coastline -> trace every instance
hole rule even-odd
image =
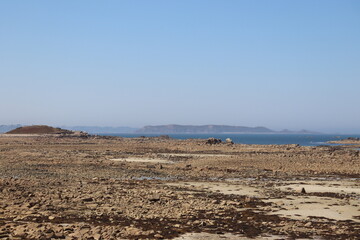
[[[305,146],[336,145],[328,142],[330,141],[334,141],[345,138],[352,137],[360,137],[360,135],[349,135],[317,134],[169,134],[165,136],[176,139],[207,139],[213,137],[224,141],[229,137],[234,143],[243,144],[257,144],[270,145],[277,144],[281,145],[292,144],[299,144]],[[163,134],[131,134],[127,133],[121,134],[97,134],[107,136],[116,136],[128,138],[149,137],[153,137],[164,136]]]

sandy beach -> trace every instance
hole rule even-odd
[[[360,235],[360,158],[358,149],[360,145],[330,147],[332,146],[306,147],[295,145],[282,145],[206,144],[204,140],[179,140],[163,138],[129,138],[92,136],[86,137],[39,136],[17,136],[1,135],[0,140],[0,239],[190,239],[357,239]]]

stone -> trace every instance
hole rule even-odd
[[[211,145],[215,144],[219,144],[223,141],[220,139],[212,138],[208,138],[210,139],[207,139],[206,144],[210,144]]]
[[[157,194],[151,196],[147,199],[151,202],[156,202],[160,201],[160,196]]]
[[[155,234],[154,237],[158,239],[163,239],[164,237],[160,234]]]
[[[92,202],[93,200],[94,199],[90,197],[88,198],[83,198],[82,201],[85,202]]]
[[[101,236],[101,234],[99,233],[95,233],[94,235],[93,233],[93,237],[95,240],[99,240],[102,239]]]

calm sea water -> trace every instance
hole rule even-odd
[[[329,141],[343,139],[350,137],[360,137],[360,135],[342,135],[320,134],[165,134],[171,137],[177,139],[187,139],[191,138],[196,139],[206,139],[211,137],[218,138],[222,139],[224,142],[226,138],[231,138],[234,143],[251,144],[299,144],[303,146],[310,146],[329,145],[325,142]],[[151,137],[162,135],[160,134],[100,134],[102,135],[113,136],[130,137],[128,138],[144,136]]]

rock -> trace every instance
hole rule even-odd
[[[231,138],[227,138],[226,141],[226,143],[230,144],[234,144],[234,143]]]
[[[302,188],[301,190],[301,194],[306,194],[306,192],[305,188]]]
[[[94,199],[90,197],[88,198],[83,198],[82,201],[85,202],[92,202],[93,200]]]
[[[158,239],[163,239],[164,237],[160,234],[155,234],[154,237]]]
[[[95,233],[94,235],[93,233],[93,238],[96,240],[100,240],[101,238],[101,234],[99,233]]]
[[[210,144],[211,145],[215,144],[219,144],[223,141],[220,139],[212,138],[208,138],[210,139],[207,139],[206,144]]]
[[[143,231],[141,229],[134,227],[127,227],[121,232],[126,236],[138,236],[143,234]]]
[[[12,235],[14,236],[21,237],[25,237],[26,235],[25,230],[27,230],[23,227],[19,227],[15,229]]]
[[[152,202],[156,202],[160,201],[160,196],[156,194],[157,195],[153,195],[148,198],[149,201]]]
[[[86,132],[82,131],[74,131],[72,135],[76,137],[87,137],[90,135]]]
[[[80,234],[85,235],[83,234],[89,233],[89,232],[91,229],[87,227],[83,227],[79,230]]]

